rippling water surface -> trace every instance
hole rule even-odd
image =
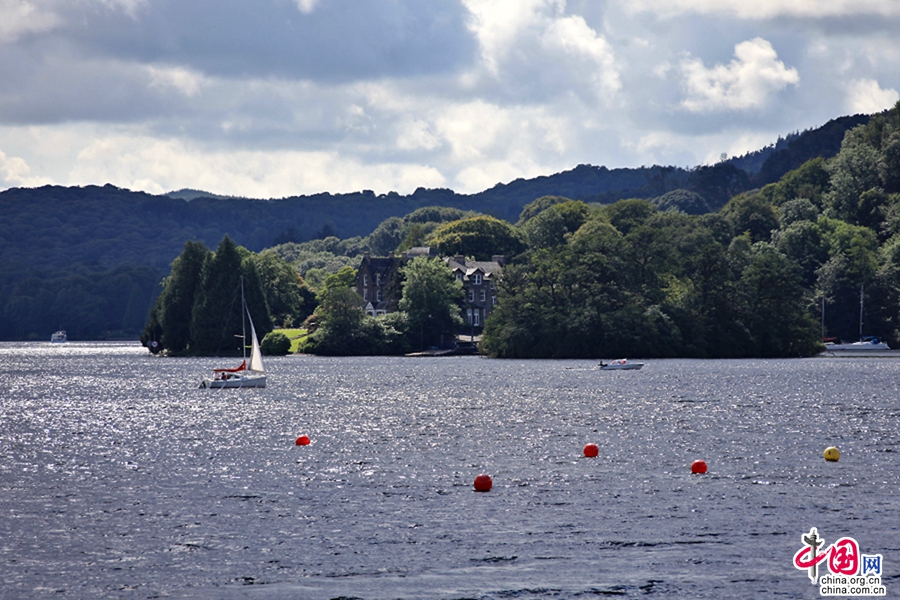
[[[818,597],[818,590],[791,562],[802,535],[815,525],[828,544],[843,536],[855,537],[864,553],[882,553],[888,596],[900,594],[900,377],[900,361],[888,359],[828,359],[749,361],[649,360],[642,371],[598,372],[593,361],[504,361],[479,358],[268,358],[269,388],[261,390],[201,390],[195,387],[217,360],[153,358],[136,344],[0,344],[0,589],[3,597],[240,598],[593,598],[602,596],[696,598]],[[493,477],[493,491],[476,494],[471,483],[481,471]],[[824,463],[821,451],[834,444],[843,452],[839,463]],[[708,475],[690,475],[690,463],[700,457],[709,463]],[[590,441],[600,445],[600,458],[583,458],[581,448]],[[301,433],[311,436],[309,447],[293,444]]]

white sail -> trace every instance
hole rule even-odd
[[[245,328],[246,322],[242,321],[242,353],[244,360],[240,367],[232,369],[214,369],[215,378],[202,380],[200,387],[208,389],[243,388],[266,388],[266,380],[258,338],[244,298],[243,285],[243,278],[241,278],[241,292],[242,308],[250,322],[252,342],[252,348],[249,366],[246,361],[246,333]]]
[[[260,347],[253,323],[248,311],[247,315],[250,323],[252,342],[252,348],[249,366],[249,370],[262,373],[264,369],[262,361]]]

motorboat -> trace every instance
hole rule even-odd
[[[825,342],[825,351],[884,351],[892,349],[885,343],[880,341],[878,338],[873,337],[850,343],[839,343]]]
[[[600,370],[640,370],[644,365],[644,363],[631,362],[626,359],[619,359],[606,363],[600,362],[599,367]]]
[[[51,335],[51,343],[63,343],[67,342],[67,333],[63,330],[59,330]]]

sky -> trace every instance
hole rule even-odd
[[[366,190],[407,194],[422,186],[474,193],[515,179],[554,174],[584,164],[625,167],[659,164],[691,167],[759,149],[790,133],[816,127],[843,115],[880,112],[900,100],[900,0],[165,0],[0,0],[0,189],[46,185],[112,185],[159,194],[188,187],[220,194],[262,198]]]

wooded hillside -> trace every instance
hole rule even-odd
[[[188,240],[195,240],[214,248],[225,235],[255,253],[272,246],[321,240],[332,249],[342,243],[342,252],[311,252],[306,247],[299,249],[312,266],[334,272],[364,250],[383,253],[402,229],[396,221],[422,207],[438,206],[477,211],[515,223],[524,207],[540,196],[557,196],[593,203],[608,204],[624,198],[648,198],[662,208],[697,214],[719,210],[733,195],[750,190],[814,156],[831,157],[838,151],[834,141],[849,127],[869,120],[866,116],[838,118],[819,129],[801,133],[752,155],[693,169],[655,166],[636,169],[613,169],[584,165],[555,175],[501,184],[477,194],[465,195],[442,189],[418,189],[411,195],[362,193],[320,194],[273,200],[187,196],[157,196],[106,186],[68,187],[51,186],[0,191],[0,339],[47,339],[54,329],[66,327],[72,340],[138,336],[160,288],[159,283]],[[328,264],[328,254],[345,258]],[[427,235],[424,221],[417,234]]]

